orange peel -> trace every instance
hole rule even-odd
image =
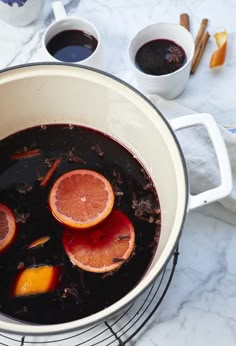
[[[55,290],[58,284],[60,276],[60,271],[58,267],[52,266],[43,265],[41,266],[28,268],[19,273],[15,281],[14,286],[12,292],[12,297],[28,296],[31,295],[47,293]]]
[[[226,58],[227,46],[227,32],[225,31],[221,32],[218,32],[214,34],[215,39],[218,49],[214,51],[211,57],[210,62],[210,68],[221,66],[224,64]]]
[[[29,244],[27,248],[29,249],[41,247],[47,242],[51,239],[50,238],[49,236],[44,236],[42,237],[41,237],[35,240]]]

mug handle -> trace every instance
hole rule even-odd
[[[57,21],[67,17],[67,14],[64,7],[63,3],[60,1],[54,1],[52,4],[52,6],[56,22]]]
[[[202,113],[200,114],[194,114],[172,119],[169,121],[172,127],[175,131],[178,130],[198,125],[203,125],[206,129],[211,140],[215,151],[218,162],[221,179],[220,185],[216,187],[206,191],[200,193],[196,195],[191,195],[190,193],[188,207],[190,210],[202,206],[220,199],[227,196],[231,192],[232,188],[232,176],[231,167],[225,143],[219,129],[217,124],[213,117],[210,114]]]

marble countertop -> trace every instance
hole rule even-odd
[[[104,42],[106,59],[105,70],[135,86],[135,82],[130,69],[127,53],[128,42],[138,30],[153,22],[178,22],[180,13],[186,12],[189,14],[191,31],[195,37],[202,18],[209,17],[209,24],[208,29],[211,35],[209,43],[196,73],[191,77],[184,93],[175,100],[178,104],[194,112],[206,112],[212,114],[219,124],[235,124],[236,108],[235,96],[236,86],[236,40],[236,28],[235,23],[236,3],[232,0],[227,0],[227,6],[224,0],[213,1],[187,0],[115,0],[64,0],[69,15],[78,15],[88,19],[96,25]],[[205,215],[200,210],[188,213],[180,243],[178,265],[171,285],[164,300],[158,310],[149,323],[139,334],[135,341],[136,346],[153,346],[157,345],[170,346],[197,346],[202,345],[213,346],[234,346],[236,342],[236,233],[235,226]],[[29,26],[22,28],[16,28],[0,21],[0,69],[21,64],[40,61],[41,43],[43,33],[45,29],[53,20],[51,5],[52,1],[45,1],[45,6],[42,14],[38,21]],[[215,32],[227,29],[229,40],[226,64],[220,69],[214,72],[208,67],[211,54],[216,47],[213,36]],[[161,110],[164,115],[170,110],[163,106]],[[17,343],[7,341],[11,346]],[[38,344],[46,345],[46,340]],[[0,340],[5,344],[7,339]]]

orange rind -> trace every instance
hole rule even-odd
[[[31,267],[24,270],[18,274],[14,283],[12,291],[12,297],[18,297],[34,295],[48,293],[56,289],[59,281],[60,275],[60,271],[58,267],[52,266],[43,265],[36,267]]]
[[[27,247],[27,249],[31,249],[41,247],[47,242],[51,239],[50,238],[49,236],[43,236],[45,237],[41,237],[37,239],[30,243]]]
[[[223,32],[218,32],[214,35],[218,49],[214,51],[211,57],[210,62],[210,68],[218,67],[223,65],[225,61],[226,57],[227,47],[227,32],[225,31]]]

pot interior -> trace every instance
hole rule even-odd
[[[67,123],[83,125],[100,131],[109,135],[118,141],[136,156],[146,169],[153,181],[157,190],[161,207],[162,223],[160,241],[153,262],[142,281],[128,294],[118,302],[100,312],[80,320],[59,325],[45,326],[32,326],[25,324],[17,323],[12,320],[0,323],[3,330],[29,334],[56,333],[81,327],[107,317],[127,304],[145,289],[160,272],[173,250],[179,237],[186,210],[188,191],[185,164],[175,136],[167,123],[155,108],[143,97],[137,92],[123,83],[103,73],[83,67],[63,65],[46,64],[22,67],[2,72],[0,79],[0,108],[1,116],[0,139],[25,128],[43,124]]]

